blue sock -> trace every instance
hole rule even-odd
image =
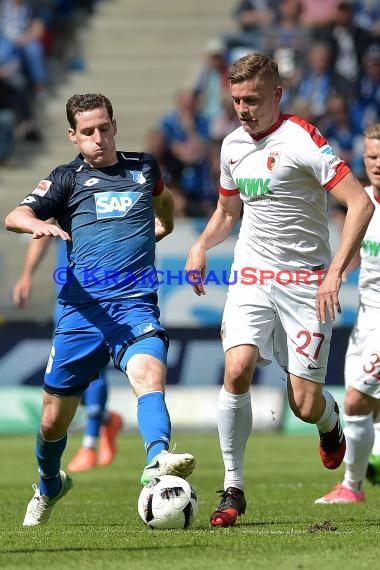
[[[95,438],[99,437],[100,428],[104,422],[106,404],[108,396],[108,387],[104,375],[103,371],[99,376],[99,378],[93,381],[84,392],[82,402],[86,406],[87,418],[85,430],[85,436],[89,436]]]
[[[49,442],[44,440],[39,432],[36,439],[35,452],[40,475],[39,488],[41,494],[53,498],[59,493],[61,486],[61,480],[59,475],[61,458],[67,443],[67,434],[55,441]]]
[[[171,425],[169,416],[165,401],[163,392],[152,392],[138,397],[137,419],[139,430],[144,440],[148,464],[160,451],[168,449],[170,440],[171,430]]]

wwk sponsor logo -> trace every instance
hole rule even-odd
[[[240,193],[250,197],[256,197],[271,193],[269,186],[270,180],[269,178],[265,179],[261,178],[238,178],[236,181],[237,186],[239,189]]]

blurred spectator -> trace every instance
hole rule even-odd
[[[225,56],[225,50],[224,45],[221,39],[216,38],[210,40],[206,46],[206,58],[201,67],[194,82],[194,90],[197,98],[200,111],[210,122],[214,121],[222,112],[223,108],[223,93],[227,90],[228,84],[228,65]]]
[[[9,104],[9,100],[6,91],[6,85],[2,84],[0,79],[0,166],[7,166],[11,164],[12,156],[14,145],[14,138],[15,116],[13,111]]]
[[[89,16],[93,13],[96,0],[50,0],[54,7],[50,24],[45,34],[44,39],[45,50],[49,57],[50,67],[56,68],[58,73],[65,71],[84,71],[86,64],[83,54],[79,31],[88,21]]]
[[[246,53],[249,51],[261,51],[264,47],[265,34],[268,27],[273,21],[276,13],[276,8],[277,2],[274,0],[240,0],[232,15],[238,31],[225,34],[224,39],[225,44],[230,56],[231,61],[243,55],[242,50]]]
[[[224,92],[222,98],[222,111],[210,124],[210,137],[212,141],[221,144],[221,143],[225,136],[240,126],[240,122],[236,113],[230,93]]]
[[[32,105],[29,95],[28,86],[25,77],[22,73],[22,64],[17,50],[13,43],[4,36],[0,30],[0,82],[2,106],[3,109],[9,109],[12,113],[14,126],[26,140],[35,141],[39,141],[41,136],[36,124],[34,117]]]
[[[183,165],[173,154],[168,146],[164,132],[158,128],[152,128],[146,133],[145,144],[145,151],[155,157],[159,165],[164,182],[169,187],[173,194],[175,202],[175,217],[184,217],[186,214],[186,206],[187,200],[186,195],[181,188],[180,183],[182,173]]]
[[[47,93],[47,89],[51,90],[54,80],[52,76],[52,61],[55,55],[70,69],[83,69],[85,63],[81,61],[77,33],[94,11],[97,0],[0,0],[0,165],[13,165],[15,160],[14,146],[18,139],[34,142],[40,142],[42,138],[37,119],[40,109],[44,108],[40,103]]]
[[[340,0],[302,0],[303,7],[302,16],[303,23],[306,27],[313,28],[329,25],[333,21],[336,11],[337,6]]]
[[[312,114],[311,104],[309,100],[299,96],[298,96],[291,99],[285,111],[287,113],[296,115],[300,117],[306,121],[312,123],[314,119],[313,112]]]
[[[339,156],[348,163],[353,172],[360,178],[363,172],[362,161],[363,146],[362,131],[356,128],[351,116],[347,98],[343,95],[332,95],[328,100],[327,105],[326,114],[318,125],[331,145]]]
[[[333,20],[329,25],[318,28],[314,35],[315,39],[329,42],[332,49],[332,61],[336,72],[350,82],[356,81],[359,73],[360,62],[364,54],[370,43],[370,34],[365,30],[354,23],[353,16],[353,9],[350,2],[339,2]]]
[[[210,163],[208,154],[210,142],[209,127],[207,119],[198,109],[196,95],[192,89],[182,89],[176,97],[176,107],[162,118],[159,128],[164,132],[167,144],[171,152],[183,164],[180,181],[180,188],[186,193],[188,208],[188,214],[193,216],[208,215],[211,202],[215,206],[216,194],[213,184]]]
[[[210,167],[210,180],[211,184],[210,187],[211,191],[209,196],[207,200],[203,202],[203,217],[210,218],[215,210],[219,194],[220,182],[220,152],[221,146],[218,141],[213,141],[210,143],[208,156]]]
[[[380,4],[379,0],[354,0],[352,3],[354,15],[354,23],[371,34],[372,39],[376,40],[380,38]]]
[[[302,24],[301,18],[303,9],[301,0],[280,0],[278,4],[278,15],[275,22],[266,30],[264,44],[265,52],[277,60],[281,77],[289,77],[294,76],[299,68],[304,66],[305,61],[305,57],[310,45],[310,30]]]
[[[351,112],[357,128],[362,131],[369,125],[380,121],[380,45],[374,44],[368,48],[367,52],[363,56],[361,64],[361,71],[359,79],[357,83],[357,101],[351,107]]]
[[[21,62],[15,46],[0,30],[0,78],[3,79],[13,78],[19,74],[21,70],[20,67]]]
[[[332,52],[329,44],[320,42],[312,45],[308,53],[307,64],[305,69],[294,94],[310,101],[313,122],[317,122],[326,113],[326,104],[329,96],[335,93],[343,93],[347,95],[349,92],[349,83],[336,73],[331,65],[332,61]]]
[[[50,18],[51,14],[50,6],[47,1],[43,2],[35,2],[32,0],[0,0],[0,30],[17,48],[22,59],[24,72],[33,89],[34,94],[38,96],[47,92],[47,73],[43,42],[46,25]]]

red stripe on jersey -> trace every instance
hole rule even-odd
[[[294,122],[309,133],[312,139],[319,148],[327,144],[327,141],[321,134],[315,126],[309,123],[300,117],[295,115],[288,114],[283,116],[288,120]]]
[[[287,119],[294,122],[309,133],[312,139],[319,148],[327,144],[328,144],[327,140],[323,137],[316,127],[303,119],[295,115],[286,115]],[[336,173],[332,179],[328,183],[324,185],[325,190],[329,191],[335,187],[350,171],[350,169],[345,162],[342,160],[335,168]]]
[[[256,141],[258,141],[264,138],[279,128],[282,124],[289,116],[290,115],[280,114],[280,115],[276,122],[270,127],[266,130],[256,135],[251,135],[252,139]]]
[[[350,168],[343,161],[339,164],[338,164],[336,168],[335,167],[336,172],[335,176],[325,185],[324,186],[325,190],[329,191],[333,189],[350,171]]]
[[[233,196],[239,194],[239,190],[238,189],[230,190],[225,189],[221,187],[219,187],[219,194],[220,194],[224,196]]]
[[[160,195],[163,192],[164,188],[164,183],[161,177],[158,182],[156,184],[153,189],[152,195],[156,197]]]

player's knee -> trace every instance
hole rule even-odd
[[[64,413],[60,410],[52,406],[46,406],[43,411],[40,426],[40,430],[42,437],[45,441],[53,441],[58,439],[63,436],[66,432],[70,423],[71,418],[71,414]]]
[[[166,367],[159,359],[148,354],[135,354],[129,359],[126,372],[134,392],[139,396],[145,393],[153,391],[164,391],[166,371]]]
[[[139,397],[150,392],[165,392],[165,379],[160,375],[153,373],[149,373],[144,377],[140,376],[138,377],[129,375],[130,383],[133,390],[137,397]]]
[[[232,388],[229,390],[235,392],[236,390],[245,392],[249,387],[252,381],[253,371],[251,364],[245,364],[236,360],[237,361],[230,362],[226,367],[224,381],[225,386]]]
[[[46,418],[41,421],[40,427],[40,431],[43,441],[54,441],[62,437],[66,433],[67,429],[59,419],[50,417],[51,418]]]
[[[345,399],[344,406],[345,414],[349,416],[364,415],[368,415],[372,413],[376,414],[376,407],[377,401],[369,396],[365,395],[356,390],[352,389],[348,390]]]

